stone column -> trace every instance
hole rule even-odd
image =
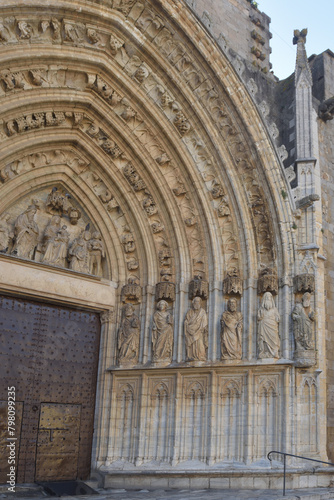
[[[98,467],[104,464],[107,456],[108,434],[109,428],[111,384],[112,378],[111,373],[106,370],[115,364],[115,356],[116,352],[115,345],[115,330],[114,307],[100,314],[101,322],[101,332],[99,358],[99,365],[97,381],[95,416],[94,430],[92,452],[92,468]]]

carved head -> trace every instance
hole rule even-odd
[[[310,307],[311,301],[311,294],[308,292],[304,293],[304,294],[302,298],[302,303],[304,307]]]
[[[130,304],[128,304],[124,306],[124,313],[125,317],[131,317],[133,315],[134,311],[133,306]]]
[[[195,297],[192,301],[192,303],[193,309],[198,310],[202,307],[201,306],[202,301],[200,297]]]
[[[52,225],[60,226],[61,220],[60,216],[56,215],[52,217],[51,221]]]
[[[263,309],[269,310],[275,307],[275,305],[273,297],[271,293],[272,292],[265,292],[263,296],[262,303],[261,305]]]
[[[92,239],[102,240],[100,239],[102,239],[101,235],[99,231],[96,231],[92,233]]]
[[[166,301],[162,300],[157,303],[157,309],[161,311],[165,311],[167,309],[168,305]]]
[[[228,311],[233,312],[235,312],[237,309],[237,303],[236,299],[232,298],[230,300],[229,298],[227,305]]]

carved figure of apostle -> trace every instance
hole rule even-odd
[[[8,249],[10,240],[13,238],[14,234],[11,229],[11,227],[8,221],[10,217],[10,215],[9,214],[5,214],[0,217],[0,252],[1,252],[5,253]]]
[[[138,359],[139,349],[139,337],[140,333],[139,324],[139,320],[137,316],[134,312],[134,307],[130,304],[126,304],[123,308],[122,313],[123,315],[118,335],[118,359],[120,364],[129,362],[136,363]]]
[[[153,355],[153,361],[171,361],[172,357],[173,341],[173,316],[167,311],[168,303],[164,300],[160,300],[157,305],[157,310],[153,317],[152,337]]]
[[[309,292],[305,292],[302,298],[302,302],[298,302],[295,306],[292,313],[293,327],[296,349],[301,350],[305,350],[314,349],[313,332],[313,324],[315,320],[315,314],[311,307],[311,295]]]
[[[105,252],[101,234],[97,231],[92,233],[92,237],[88,244],[88,248],[90,256],[89,263],[90,273],[94,275],[101,276],[102,270],[101,264],[102,260],[105,256]]]
[[[88,231],[84,231],[84,232],[81,236],[74,240],[69,250],[70,269],[84,273],[89,273],[89,262],[88,241],[90,238],[90,234]]]
[[[39,230],[37,223],[35,221],[35,216],[37,212],[37,206],[33,204],[28,207],[22,214],[20,214],[16,220],[14,228],[15,240],[13,251],[12,253],[20,257],[29,259],[33,259],[34,255],[34,252],[38,242]]]
[[[258,338],[257,336],[258,354],[259,358],[279,358],[280,341],[279,332],[279,326],[280,316],[274,302],[274,299],[271,292],[265,292],[263,296],[262,302],[257,314],[258,326]]]
[[[228,300],[227,309],[222,315],[221,322],[221,354],[223,359],[242,359],[242,340],[243,318],[242,313],[237,311],[237,300],[233,298]]]
[[[199,297],[195,297],[192,302],[192,308],[186,313],[184,329],[186,348],[186,356],[188,361],[205,361],[207,356],[206,354],[208,345],[207,340],[208,323],[206,311],[201,306],[201,300]]]

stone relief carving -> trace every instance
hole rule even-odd
[[[160,300],[157,304],[157,310],[154,314],[153,318],[152,335],[153,361],[155,362],[170,363],[172,359],[173,341],[173,318],[171,313],[167,311],[168,305],[165,300]]]
[[[175,283],[172,283],[169,281],[171,276],[171,270],[169,269],[167,274],[163,269],[160,273],[164,281],[162,281],[156,284],[156,300],[160,300],[163,299],[167,301],[174,301],[175,299],[176,288]]]
[[[302,297],[301,302],[297,302],[292,312],[293,328],[295,343],[295,359],[297,367],[309,367],[315,364],[314,326],[315,318],[315,314],[311,307],[311,295],[309,292],[305,292]]]
[[[293,280],[294,286],[294,291],[295,293],[299,293],[299,292],[303,293],[307,292],[312,293],[315,291],[315,278],[314,274],[313,274],[306,273],[295,276]]]
[[[192,302],[192,306],[186,314],[184,328],[186,348],[186,357],[187,361],[205,361],[207,358],[208,338],[207,340],[208,328],[207,312],[201,307],[201,297],[195,297]]]
[[[242,359],[242,342],[243,320],[242,313],[237,311],[237,300],[233,298],[228,300],[227,309],[222,315],[221,322],[221,353],[222,359]]]
[[[14,232],[13,232],[10,224],[9,223],[10,215],[6,213],[0,217],[0,252],[6,253],[8,251],[10,243],[14,236]]]
[[[13,217],[7,212],[0,217],[0,251],[11,255],[62,268],[69,268],[76,271],[102,276],[103,272],[103,261],[105,253],[101,235],[98,231],[94,231],[92,236],[88,230],[84,230],[82,221],[78,222],[80,211],[67,201],[71,196],[65,197],[63,189],[53,188],[48,194],[42,193],[43,199],[34,199],[31,204],[10,223],[9,219]],[[14,206],[10,211],[18,213]]]
[[[270,292],[265,292],[257,315],[258,327],[257,345],[258,349],[258,358],[279,358],[280,341],[279,332],[279,326],[280,316],[276,307],[273,296]]]
[[[258,294],[262,294],[266,292],[270,292],[274,294],[278,294],[278,278],[275,269],[269,267],[263,266],[260,272],[258,283]]]
[[[135,251],[136,247],[134,237],[129,228],[126,226],[124,229],[125,232],[124,233],[121,239],[124,249],[125,253],[131,253]]]
[[[228,272],[226,277],[223,281],[223,293],[228,295],[233,294],[235,294],[242,295],[243,291],[243,284],[237,268],[235,268]]]
[[[69,267],[71,270],[85,273],[89,273],[90,269],[89,264],[89,256],[88,243],[90,239],[91,235],[89,231],[84,231],[83,234],[73,241],[69,249],[68,256],[70,264]]]
[[[35,251],[38,242],[39,230],[37,223],[35,221],[35,216],[39,208],[39,204],[37,201],[33,201],[24,212],[19,215],[15,222],[14,229],[14,244],[12,253],[19,257],[33,260]]]
[[[204,281],[201,275],[198,275],[194,277],[194,278],[189,284],[189,293],[190,299],[192,299],[196,297],[199,297],[205,300],[209,299],[208,298],[209,292],[209,284],[205,279]]]
[[[118,334],[118,360],[120,365],[125,364],[135,364],[138,362],[139,346],[140,326],[138,317],[134,311],[134,307],[130,304],[126,304],[122,310],[122,318],[120,328]]]
[[[105,252],[104,245],[102,241],[102,237],[99,231],[93,231],[91,238],[88,243],[89,259],[89,272],[94,275],[101,276],[102,272],[102,260],[105,256]]]
[[[155,42],[161,50],[165,51],[170,61],[175,67],[185,81],[193,88],[197,87],[199,97],[208,104],[208,109],[215,119],[217,114],[223,107],[223,102],[221,97],[210,83],[202,81],[203,76],[199,73],[197,65],[192,61],[192,55],[185,53],[185,49],[177,42],[173,41],[173,35],[168,29],[164,31],[164,35],[159,36],[160,31],[160,20],[156,26],[159,26],[151,32]],[[115,50],[113,54],[115,57],[121,46],[124,52],[124,41],[114,42],[115,38],[109,34],[110,38],[109,45],[104,43],[104,34],[97,28],[86,24],[86,32],[82,43],[102,47],[104,44],[113,53],[112,44],[115,43]],[[234,148],[238,153],[242,142],[242,137],[240,133],[234,129],[232,121],[227,127],[223,127],[224,133],[230,143],[231,150]],[[184,116],[172,96],[170,101],[167,106],[173,115],[176,122],[184,123]],[[57,30],[57,21],[59,26],[60,21],[53,18],[49,23],[50,30],[47,25],[48,21],[43,21],[44,31],[46,35],[48,32],[51,37]],[[143,67],[148,71],[151,69],[143,66],[143,62],[139,60],[134,67],[132,75],[136,75],[135,79],[140,82],[141,77],[137,78],[138,74],[139,69]],[[117,61],[128,71],[131,66],[119,58]],[[176,49],[170,52],[162,41],[164,39]],[[231,253],[231,260],[235,261],[238,257],[236,251]],[[272,245],[265,246],[265,252],[268,252]],[[151,19],[159,19],[152,10],[154,15]],[[101,41],[101,45],[97,43],[99,37]],[[75,24],[73,21],[69,20],[69,24]],[[162,95],[165,95],[166,91],[164,88]],[[100,89],[104,93],[103,85]],[[270,262],[269,258],[263,260]],[[36,29],[33,29],[35,37]],[[138,28],[141,21],[138,21]],[[93,36],[88,36],[90,32]],[[149,80],[153,82],[153,77]],[[234,140],[239,138],[239,142]],[[262,244],[262,253],[264,248]],[[226,260],[230,261],[230,257]]]
[[[122,287],[121,296],[121,301],[123,302],[127,302],[131,301],[137,304],[141,302],[142,292],[141,287],[140,287],[138,278],[132,276],[128,280],[128,284],[127,284]]]
[[[65,267],[65,260],[67,256],[68,246],[70,236],[68,232],[66,231],[67,227],[66,225],[62,225],[61,217],[55,214],[51,219],[46,228],[44,232],[43,244],[43,248],[44,254],[41,261],[48,264],[52,264],[61,267]]]

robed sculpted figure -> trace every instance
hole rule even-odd
[[[84,231],[83,234],[73,241],[68,253],[68,257],[70,261],[70,269],[80,272],[85,273],[90,273],[89,264],[89,259],[88,242],[91,236],[88,231]]]
[[[166,301],[162,300],[157,303],[157,310],[153,316],[152,337],[153,357],[153,361],[167,361],[171,362],[173,345],[173,317],[167,310],[168,305]]]
[[[242,340],[243,318],[242,313],[237,311],[237,300],[232,298],[228,300],[227,309],[222,315],[221,322],[221,353],[223,359],[242,359]]]
[[[184,329],[186,348],[186,356],[188,361],[205,361],[207,356],[206,354],[207,350],[207,336],[208,324],[206,311],[201,306],[201,300],[199,297],[195,297],[192,302],[192,308],[186,313]]]
[[[59,215],[54,215],[51,219],[44,232],[44,255],[41,262],[49,263],[53,263],[57,252],[57,245],[56,238],[61,228],[61,219]]]
[[[15,240],[13,251],[13,254],[23,258],[33,259],[34,255],[34,252],[38,242],[39,230],[37,223],[35,221],[35,216],[37,212],[37,206],[34,204],[28,207],[22,214],[20,214],[16,220],[14,228]]]
[[[130,304],[126,304],[123,308],[123,316],[120,327],[118,335],[118,359],[120,364],[125,363],[135,363],[138,361],[139,347],[139,336],[140,332],[139,327],[139,320],[137,316],[134,312],[134,307]]]
[[[11,229],[11,227],[9,223],[8,223],[10,216],[8,213],[4,214],[0,217],[0,252],[6,252],[8,249],[11,238],[13,238],[14,234]]]
[[[280,341],[279,332],[279,325],[280,317],[274,302],[274,298],[270,292],[265,292],[263,296],[262,302],[257,314],[258,326],[258,338],[257,336],[258,354],[259,358],[279,358]]]
[[[315,320],[315,314],[311,307],[311,295],[309,292],[305,292],[302,298],[302,302],[298,302],[295,306],[292,313],[293,325],[294,336],[297,350],[307,350],[314,349],[313,330],[313,324]]]

